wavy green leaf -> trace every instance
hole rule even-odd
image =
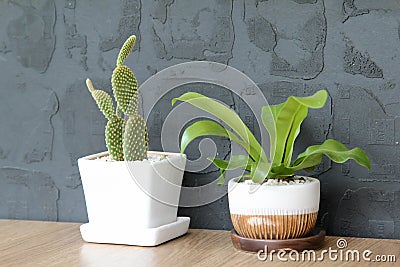
[[[292,123],[291,130],[287,139],[286,144],[283,163],[285,166],[289,166],[291,163],[294,146],[295,141],[300,132],[301,126],[302,123],[307,116],[308,114],[308,108],[305,106],[299,106],[299,107],[295,115]]]
[[[228,160],[224,160],[217,158],[208,158],[214,165],[221,169],[227,170],[242,169],[249,171],[251,170],[251,167],[254,162],[248,156],[244,155],[234,155]]]
[[[301,159],[300,161],[296,162],[297,164],[295,165],[294,163],[293,166],[289,169],[293,169],[294,171],[307,170],[311,170],[322,162],[322,158],[323,154],[321,153],[314,153],[316,154],[312,154]]]
[[[257,163],[257,166],[251,174],[253,181],[263,181],[267,176],[271,165],[268,162],[268,160],[264,150],[251,132],[236,113],[232,110],[224,105],[199,93],[192,92],[188,92],[179,97],[172,100],[172,105],[174,105],[177,100],[183,101],[188,103],[213,115],[218,118],[231,128],[246,145],[246,146],[250,147],[249,152],[250,157]]]
[[[220,169],[220,175],[219,179],[217,183],[217,185],[223,185],[225,183],[226,177],[226,171],[224,169]]]
[[[179,97],[172,100],[172,106],[178,100],[188,103],[213,115],[221,120],[230,127],[233,131],[237,133],[240,138],[246,143],[253,146],[258,148],[253,151],[254,153],[252,157],[260,158],[260,153],[262,149],[258,142],[250,131],[240,118],[234,111],[222,104],[201,94],[193,92],[189,92],[184,94]]]
[[[328,95],[326,90],[321,90],[311,96],[307,97],[300,97],[290,96],[287,101],[283,103],[283,106],[277,107],[275,112],[272,113],[276,115],[276,144],[275,153],[273,161],[274,166],[283,163],[287,166],[290,164],[295,140],[300,131],[300,126],[305,117],[307,116],[308,108],[320,108],[324,106]]]
[[[208,158],[211,162],[220,169],[220,177],[217,184],[221,185],[225,183],[226,174],[226,170],[242,169],[244,170],[251,171],[251,167],[254,162],[247,156],[243,155],[234,155],[228,160],[224,160],[216,158]]]
[[[182,135],[181,140],[181,153],[184,153],[188,145],[194,140],[199,137],[206,136],[216,136],[225,137],[241,145],[246,151],[250,151],[248,146],[242,141],[238,138],[236,134],[226,129],[215,121],[207,120],[202,121],[198,121],[187,127]]]
[[[252,165],[251,171],[250,174],[252,181],[256,183],[261,183],[267,178],[272,166],[273,165],[269,162],[264,162],[260,161],[258,162],[254,162]],[[268,170],[268,172],[266,174],[264,170]]]
[[[343,144],[337,141],[332,139],[327,139],[324,143],[320,145],[316,145],[308,147],[304,152],[300,154],[292,166],[297,169],[305,169],[305,162],[310,162],[306,165],[310,165],[306,168],[311,167],[313,163],[318,161],[317,155],[325,155],[333,161],[337,163],[341,163],[345,162],[350,159],[352,159],[362,166],[370,168],[370,162],[368,157],[362,149],[357,147],[350,150]],[[320,163],[319,161],[315,166]]]
[[[279,165],[281,166],[274,166],[272,167],[268,176],[268,178],[273,178],[282,177],[293,176],[295,172],[293,169],[294,168],[287,167],[283,165]]]
[[[274,106],[266,106],[262,107],[261,116],[263,125],[267,130],[269,135],[270,141],[270,159],[272,162],[275,153],[276,145],[276,128],[275,123],[277,114],[282,104]]]

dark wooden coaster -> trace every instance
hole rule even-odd
[[[311,233],[307,236],[302,238],[289,239],[283,240],[274,240],[254,239],[242,237],[237,234],[233,229],[231,232],[231,239],[234,246],[237,249],[249,252],[257,252],[261,250],[265,252],[265,248],[267,248],[267,251],[276,250],[287,249],[300,251],[307,250],[313,250],[321,248],[323,244],[326,234],[326,230],[317,229],[313,229]]]

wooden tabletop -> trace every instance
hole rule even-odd
[[[199,230],[191,229],[186,235],[156,247],[142,247],[85,243],[81,238],[79,230],[80,224],[71,223],[0,220],[0,266],[148,266],[271,266],[270,258],[264,261],[259,260],[257,254],[238,251],[233,248],[230,238],[230,232],[217,230]],[[288,252],[280,257],[289,262],[281,262],[275,253],[273,259],[273,266],[353,266],[362,264],[362,266],[396,266],[396,263],[383,263],[373,262],[377,255],[384,255],[388,259],[390,255],[395,255],[398,264],[400,260],[400,240],[369,239],[355,238],[344,238],[347,243],[347,247],[343,249],[343,261],[329,259],[328,251],[324,255],[324,260],[318,261],[323,249],[338,249],[337,244],[339,237],[327,237],[323,248],[316,251],[317,261],[306,261],[295,262],[291,261]],[[358,250],[361,258],[359,263],[351,261],[349,250]],[[367,255],[371,262],[367,262],[362,259],[362,252],[369,249],[372,254]],[[346,252],[348,256],[348,261],[344,260]],[[292,258],[296,258],[296,254],[292,254]],[[260,254],[261,258],[266,255]],[[392,261],[394,256],[390,256]]]

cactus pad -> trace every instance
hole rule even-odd
[[[127,115],[133,115],[137,113],[138,107],[138,91],[137,82],[136,78],[131,70],[126,66],[119,66],[113,71],[112,78],[112,86],[115,98],[118,103],[120,109]]]
[[[107,119],[109,120],[113,118],[113,111],[114,109],[112,100],[109,94],[104,91],[94,89],[92,82],[88,79],[87,78],[86,83],[88,88],[97,104],[99,108]]]
[[[93,93],[92,91],[92,95],[96,102],[99,108],[107,119],[109,120],[112,119],[114,111],[113,103],[111,98],[109,94],[104,91],[100,90],[95,90]]]
[[[147,159],[148,143],[148,136],[147,129],[145,121],[141,115],[137,114],[132,116],[131,115],[126,125],[123,138],[124,142],[123,141],[124,158],[126,161],[130,161],[141,160]]]
[[[131,51],[135,44],[136,40],[136,36],[134,35],[132,35],[126,40],[121,49],[118,56],[117,61],[117,66],[121,66],[123,65],[125,60],[129,55]]]
[[[117,161],[123,161],[124,157],[122,143],[123,134],[126,122],[123,118],[116,116],[112,116],[114,117],[110,120],[109,120],[106,126],[106,144],[111,157],[113,159]]]

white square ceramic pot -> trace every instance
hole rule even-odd
[[[167,155],[165,159],[158,161],[115,161],[95,160],[100,157],[107,156],[108,151],[88,156],[79,159],[78,164],[84,191],[89,221],[90,225],[96,225],[102,227],[112,226],[146,228],[154,228],[177,221],[177,212],[183,175],[186,162],[186,158],[185,154],[161,152],[147,152],[151,155]]]

